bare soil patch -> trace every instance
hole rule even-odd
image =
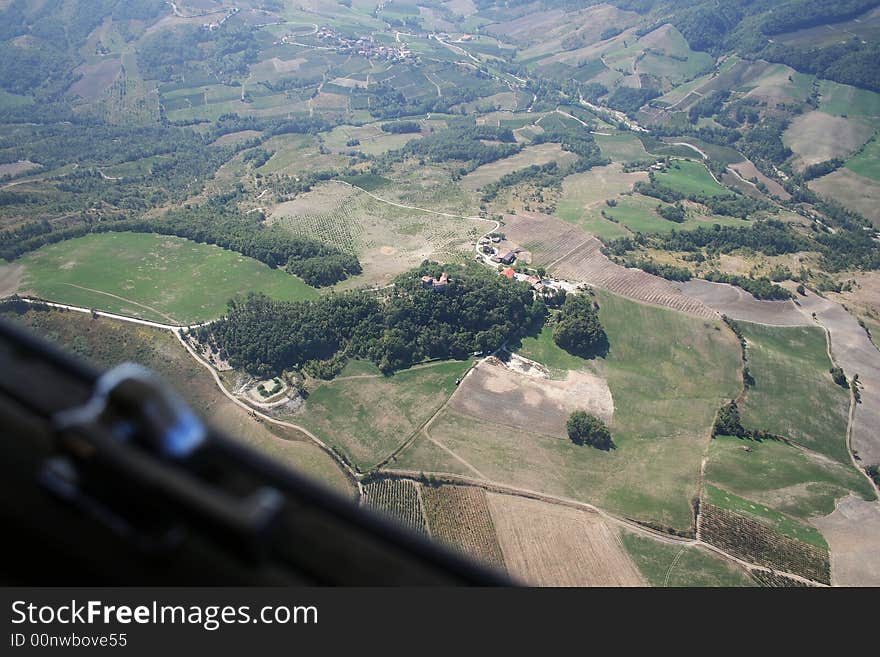
[[[771,195],[786,201],[790,199],[791,195],[777,182],[760,172],[751,160],[747,160],[743,162],[734,164],[730,168],[736,170],[744,180],[752,181],[755,178],[766,186]]]
[[[18,291],[24,269],[22,265],[18,264],[9,264],[0,266],[0,298],[12,295]]]
[[[567,434],[565,424],[570,413],[579,409],[587,410],[610,422],[614,409],[613,401],[607,381],[586,371],[569,371],[566,380],[552,380],[526,376],[505,367],[495,358],[480,363],[465,379],[450,400],[450,405],[456,410],[479,419],[522,430],[565,438]]]
[[[517,154],[479,167],[462,178],[461,183],[464,188],[472,191],[490,183],[500,180],[505,175],[535,165],[543,165],[553,161],[563,164],[571,163],[577,157],[573,154],[562,150],[560,144],[547,143],[527,147]]]
[[[850,495],[839,502],[835,511],[826,517],[812,520],[828,543],[831,553],[831,575],[833,584],[843,586],[880,586],[880,505],[876,502],[868,502]]]
[[[28,160],[20,160],[15,162],[0,164],[0,178],[7,176],[15,176],[32,170],[41,168],[41,165],[35,163]]]
[[[645,586],[644,581],[622,545],[616,532],[598,514],[526,498],[489,493],[487,499],[499,542],[510,574],[530,584],[544,586]]]

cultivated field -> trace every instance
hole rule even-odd
[[[812,521],[821,530],[831,549],[831,577],[834,584],[844,586],[880,586],[880,551],[876,548],[880,540],[880,504],[861,500],[854,496],[850,496],[840,502],[832,515]]]
[[[481,489],[476,487],[441,485],[424,485],[421,490],[424,506],[432,537],[439,541],[491,566],[502,569],[506,566],[496,535],[495,527],[487,503],[487,494]]]
[[[99,309],[165,323],[182,324],[217,318],[224,313],[227,301],[235,295],[256,291],[280,300],[300,300],[317,297],[317,292],[299,279],[280,270],[274,270],[255,260],[213,245],[200,244],[177,237],[138,233],[101,233],[68,240],[44,247],[19,259],[24,271],[19,290],[53,301]]]
[[[782,533],[754,515],[738,512],[703,502],[701,506],[701,530],[703,540],[724,550],[744,560],[771,568],[785,571],[823,583],[830,583],[830,567],[827,547],[820,547]]]
[[[465,379],[450,400],[450,406],[458,412],[495,424],[536,433],[562,437],[567,435],[565,425],[568,415],[578,409],[586,410],[610,422],[615,408],[607,382],[591,373],[583,371],[569,371],[564,380],[556,381],[535,378],[512,371],[495,359],[489,359],[479,364]]]
[[[800,168],[835,158],[845,158],[852,154],[870,139],[874,133],[874,129],[868,122],[858,119],[833,116],[820,111],[814,111],[797,117],[783,135],[783,142],[797,155]]]
[[[621,543],[616,530],[597,514],[531,499],[499,494],[487,494],[487,500],[505,562],[511,575],[529,584],[543,586],[643,586],[645,582]]]
[[[740,327],[746,339],[749,369],[756,383],[748,389],[741,412],[744,425],[748,428],[764,430],[783,436],[845,464],[851,462],[846,447],[846,433],[849,408],[849,393],[832,381],[829,370],[832,365],[827,355],[825,333],[820,327],[773,327],[740,322]]]
[[[612,263],[601,251],[602,243],[579,229],[551,216],[534,213],[521,213],[517,215],[505,215],[505,225],[503,229],[509,240],[522,246],[532,253],[533,262],[545,266],[554,274],[565,279],[589,284],[641,302],[662,306],[707,319],[717,318],[718,314],[700,301],[682,294],[668,281],[636,269],[629,269]]]
[[[718,435],[711,443],[705,473],[706,480],[738,495],[800,519],[807,520],[832,513],[838,500],[854,492],[864,499],[871,500],[875,497],[867,480],[848,463],[842,464],[818,454],[778,441],[768,440],[760,442]]]
[[[385,515],[409,529],[421,534],[427,534],[427,528],[422,506],[419,484],[408,480],[384,479],[363,485],[363,505]]]
[[[656,179],[659,184],[685,195],[700,194],[709,196],[724,195],[730,192],[717,183],[703,163],[694,161],[677,159],[672,162],[666,171],[656,174]]]
[[[859,456],[863,464],[880,464],[880,442],[876,428],[880,425],[880,353],[854,318],[840,304],[811,295],[801,300],[803,310],[810,314],[815,313],[819,323],[829,330],[831,342],[831,350],[837,363],[851,380],[854,374],[859,374],[861,403],[857,404],[852,430],[852,448]]]
[[[810,182],[809,187],[819,195],[834,199],[849,209],[861,214],[873,222],[875,226],[880,226],[880,183],[862,176],[847,168],[842,168],[828,175]]]

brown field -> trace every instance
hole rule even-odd
[[[447,0],[449,1],[442,3],[451,11],[456,14],[467,17],[477,12],[477,9],[472,0]]]
[[[880,183],[859,175],[846,168],[842,168],[826,176],[810,182],[809,187],[818,194],[832,198],[851,210],[858,212],[873,222],[875,226],[880,227]]]
[[[6,297],[16,293],[20,285],[24,269],[21,264],[0,264],[0,298]]]
[[[720,313],[735,319],[777,326],[789,326],[808,325],[812,322],[800,312],[792,301],[763,301],[755,299],[751,294],[735,286],[696,279],[687,282],[674,284],[685,294],[699,300]]]
[[[497,494],[487,494],[487,500],[505,562],[511,575],[529,584],[543,586],[646,586],[645,582],[622,545],[616,531],[598,514],[526,498]]]
[[[83,76],[69,88],[68,93],[79,96],[87,100],[95,100],[106,89],[110,86],[119,74],[121,67],[121,59],[117,57],[105,59],[95,64],[83,64],[73,72]]]
[[[783,142],[798,156],[801,168],[835,158],[844,158],[853,153],[870,140],[874,133],[873,127],[865,121],[849,118],[837,117],[818,111],[813,111],[796,118],[783,135]]]
[[[531,377],[509,370],[496,359],[487,359],[471,371],[450,399],[450,405],[457,411],[496,424],[552,436],[566,437],[566,419],[573,410],[583,409],[595,414],[610,422],[614,408],[611,393],[605,380],[586,371],[569,371],[565,380],[561,381]]]
[[[464,553],[473,558],[500,569],[504,568],[504,558],[496,536],[494,524],[488,508],[486,493],[481,488],[466,486],[436,485],[424,485],[421,491],[429,527],[433,538]]]
[[[462,178],[461,184],[464,188],[472,191],[499,180],[505,175],[535,165],[541,165],[554,161],[562,165],[571,164],[576,158],[575,154],[562,150],[560,144],[550,143],[526,147],[517,154],[479,167]]]
[[[18,175],[32,170],[41,168],[41,165],[25,160],[20,160],[15,162],[0,164],[0,177]]]
[[[792,197],[779,183],[760,172],[754,164],[748,159],[743,162],[734,164],[729,167],[735,169],[745,180],[751,181],[754,177],[766,185],[771,195],[786,201]]]
[[[636,269],[630,269],[614,264],[601,252],[602,244],[599,240],[557,218],[537,213],[523,212],[517,215],[506,215],[503,229],[509,240],[530,251],[534,262],[546,266],[553,274],[573,282],[583,282],[641,302],[662,306],[704,318],[717,318],[717,313],[700,301],[684,295],[668,281]]]
[[[831,578],[833,584],[843,586],[880,586],[880,503],[863,501],[855,496],[849,496],[839,502],[835,511],[828,516],[812,520],[828,543],[831,551]]]

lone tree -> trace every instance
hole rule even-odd
[[[601,419],[582,410],[572,412],[567,421],[567,430],[570,440],[579,445],[588,445],[606,451],[614,447],[612,437],[608,428]]]

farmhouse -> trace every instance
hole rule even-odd
[[[435,291],[443,291],[446,289],[448,282],[448,273],[443,272],[438,280],[428,275],[422,277],[422,286],[426,289],[431,289]]]
[[[498,258],[499,262],[506,265],[511,265],[516,259],[516,255],[514,251],[509,251],[504,255]]]

